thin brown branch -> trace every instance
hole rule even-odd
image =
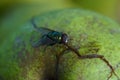
[[[79,51],[76,49],[75,49],[67,44],[63,44],[65,45],[73,52],[80,58],[78,59],[91,59],[98,58],[106,63],[106,64],[110,69],[111,71],[109,77],[106,79],[109,80],[112,76],[113,73],[117,78],[119,80],[120,80],[119,76],[115,73],[114,69],[107,59],[104,59],[106,58],[102,55],[95,54],[85,55],[80,55]]]

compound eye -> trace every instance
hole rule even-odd
[[[68,41],[68,38],[67,37],[65,43],[69,42]]]
[[[63,36],[63,42],[66,43],[68,42],[68,37],[65,33]]]

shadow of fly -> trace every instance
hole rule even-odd
[[[120,79],[116,73],[115,73],[114,69],[107,59],[102,55],[94,54],[85,55],[81,55],[78,51],[78,50],[69,45],[68,44],[68,40],[69,38],[67,34],[62,32],[60,32],[53,30],[43,27],[37,27],[37,26],[34,21],[34,19],[32,19],[31,22],[33,26],[42,36],[36,41],[35,42],[31,41],[31,43],[32,47],[37,48],[44,45],[48,46],[52,46],[56,44],[62,44],[67,47],[66,48],[66,49],[62,51],[59,55],[56,55],[56,68],[54,80],[59,80],[58,74],[59,72],[58,73],[59,65],[59,61],[60,57],[62,57],[64,55],[65,51],[69,50],[71,51],[78,56],[79,59],[92,59],[97,58],[105,62],[108,67],[109,67],[111,71],[110,70],[110,74],[107,79],[108,80],[112,77],[113,73],[117,78],[119,80],[120,80]]]

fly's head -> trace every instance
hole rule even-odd
[[[68,35],[64,33],[62,35],[61,43],[65,44],[68,43]]]

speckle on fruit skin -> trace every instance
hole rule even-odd
[[[120,57],[119,59],[120,49],[120,26],[116,23],[108,18],[92,12],[79,9],[67,9],[63,10],[60,10],[48,13],[41,15],[35,17],[35,22],[38,27],[45,27],[49,28],[53,30],[59,31],[67,33],[70,39],[69,44],[73,46],[74,47],[79,47],[79,51],[81,55],[94,53],[104,55],[106,59],[110,60],[109,61],[113,66],[116,70],[115,70],[119,76],[120,74],[120,68],[116,67],[116,65],[120,63]],[[62,45],[49,46],[45,51],[45,46],[40,47],[36,49],[31,46],[29,41],[31,37],[31,36],[35,36],[36,40],[37,38],[38,40],[40,35],[38,31],[37,33],[30,22],[27,23],[27,24],[16,31],[8,37],[10,41],[6,41],[5,44],[7,44],[7,47],[3,47],[6,45],[1,45],[1,53],[2,58],[0,58],[0,64],[4,67],[0,67],[0,77],[6,80],[36,80],[41,80],[46,79],[49,75],[49,77],[54,76],[55,66],[55,60],[56,62],[55,54],[58,54],[66,47]],[[68,51],[60,60],[59,69],[59,76],[60,80],[106,80],[108,76],[110,71],[106,64],[100,60],[99,59],[85,60],[79,60],[76,55],[75,56],[72,52]],[[13,49],[13,46],[18,44],[16,42],[20,43],[24,42],[24,44],[20,44],[19,47],[14,47]],[[112,76],[111,80],[116,80],[116,76]],[[8,71],[5,71],[7,67]],[[21,55],[22,53],[22,56],[18,56]]]

